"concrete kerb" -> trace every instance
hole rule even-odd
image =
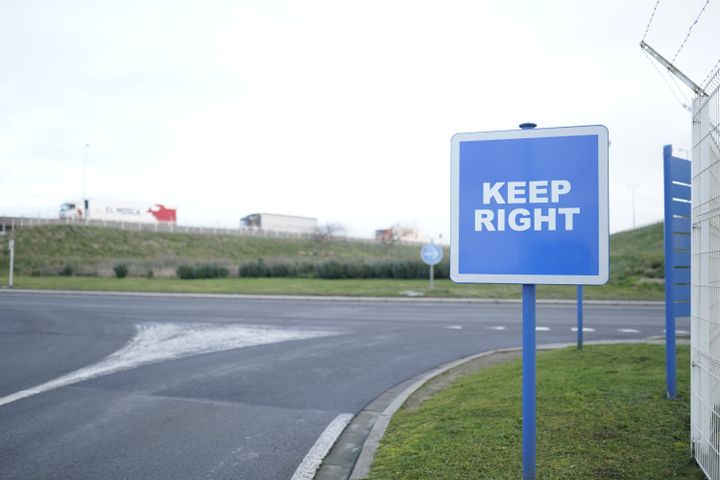
[[[402,406],[412,394],[432,379],[464,364],[480,358],[505,353],[522,351],[521,347],[488,350],[446,364],[428,371],[405,382],[384,393],[355,416],[346,429],[340,436],[317,472],[315,480],[362,480],[368,476],[378,447],[393,416]],[[664,344],[664,337],[649,337],[645,339],[631,340],[609,340],[584,342],[587,345],[646,343]],[[574,346],[575,342],[537,345],[537,350],[550,350]],[[358,447],[358,435],[362,436],[362,431],[368,432],[363,443]]]
[[[289,295],[235,294],[217,293],[189,293],[167,292],[127,292],[105,291],[69,290],[8,289],[10,288],[0,289],[0,294],[18,293],[23,294],[39,294],[106,296],[129,296],[152,297],[229,299],[298,301],[354,302],[363,303],[446,303],[469,304],[522,304],[522,299],[462,298],[424,297],[365,297],[341,296]],[[641,306],[664,307],[665,301],[609,300],[584,300],[584,305],[609,306]],[[556,305],[575,305],[577,300],[563,299],[538,299],[537,304]]]

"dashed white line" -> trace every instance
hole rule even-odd
[[[595,332],[595,328],[583,327],[582,331],[585,332]],[[571,331],[576,332],[578,331],[577,327],[573,327],[572,326]]]
[[[640,333],[640,330],[628,328],[620,328],[622,329],[617,329],[618,332],[623,333]]]
[[[126,346],[98,362],[34,387],[0,398],[0,406],[25,398],[76,383],[162,361],[252,346],[331,335],[331,332],[317,331],[299,331],[237,325],[193,324],[177,324],[164,323],[139,325],[137,334]]]
[[[462,330],[463,328],[463,327],[458,325],[455,325],[451,326],[447,326],[446,329],[457,330]]]
[[[686,330],[676,329],[675,333],[677,334],[675,335],[690,335],[690,332]],[[665,334],[667,333],[666,329],[663,329],[663,334]]]
[[[549,331],[551,330],[550,327],[542,326],[536,326],[536,331]]]
[[[291,480],[312,480],[322,461],[336,441],[337,439],[354,416],[351,414],[340,414],[329,424],[312,447],[294,473]]]
[[[486,328],[492,330],[502,331],[506,330],[506,327],[504,326],[491,326],[489,327]]]

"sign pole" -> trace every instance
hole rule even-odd
[[[583,285],[577,285],[577,348],[582,350],[583,344]]]
[[[523,284],[522,291],[522,393],[522,458],[523,480],[535,480],[536,476],[536,284]]]
[[[10,239],[8,243],[10,260],[9,258],[9,272],[8,287],[13,289],[13,281],[14,261],[15,239]]]
[[[441,247],[437,245],[436,246],[432,240],[429,244],[425,244],[421,249],[420,256],[422,261],[429,266],[429,289],[432,290],[434,286],[434,266],[442,260],[443,256],[443,251]]]

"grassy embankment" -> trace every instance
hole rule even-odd
[[[672,402],[664,398],[664,348],[659,345],[621,345],[587,346],[582,351],[572,348],[538,354],[537,370],[537,477],[545,479],[704,479],[704,475],[691,459],[689,444],[689,369],[678,368],[678,398]],[[461,377],[444,390],[419,403],[413,397],[394,417],[382,441],[369,480],[438,479],[516,479],[521,477],[521,362],[517,360]],[[688,346],[678,346],[678,365],[689,365]],[[415,397],[426,395],[421,389]]]
[[[520,287],[513,285],[456,285],[448,280],[438,279],[434,290],[428,291],[428,280],[374,279],[329,280],[314,278],[235,278],[196,280],[179,280],[174,277],[176,266],[183,264],[211,263],[226,266],[232,276],[237,274],[238,264],[262,259],[269,264],[276,262],[316,263],[328,260],[371,263],[376,261],[417,260],[419,246],[399,245],[391,247],[366,242],[305,240],[217,235],[204,235],[139,232],[71,226],[49,226],[21,229],[16,232],[16,288],[179,292],[374,296],[399,296],[408,291],[420,292],[428,296],[449,297],[520,298]],[[639,299],[658,300],[663,298],[663,283],[662,224],[656,224],[635,230],[618,233],[611,237],[611,280],[607,286],[585,288],[586,298],[605,299]],[[539,286],[539,298],[574,298],[575,287]],[[111,278],[113,266],[120,263],[127,264],[130,270],[129,277],[122,279]],[[7,268],[7,250],[0,252],[0,274],[5,281]],[[70,266],[74,276],[58,275],[66,266]]]

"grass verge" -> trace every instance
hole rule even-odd
[[[455,284],[449,280],[436,280],[434,290],[428,290],[428,280],[370,279],[331,280],[312,278],[237,278],[190,280],[167,278],[147,278],[129,277],[122,279],[98,277],[49,277],[15,276],[14,287],[25,289],[124,291],[247,294],[290,295],[366,296],[371,297],[406,297],[408,292],[417,292],[428,297],[453,298],[478,298],[515,299],[520,298],[521,286],[493,284],[482,285],[464,284]],[[663,292],[653,289],[623,287],[608,285],[599,287],[585,287],[584,298],[589,299],[641,300],[663,300]],[[576,299],[575,286],[548,286],[538,286],[538,296],[542,299]]]
[[[689,347],[678,346],[678,399],[667,401],[664,395],[664,348],[659,345],[619,345],[587,346],[581,351],[571,348],[539,354],[537,366],[537,477],[541,479],[704,479],[702,472],[691,460],[689,445],[689,368]],[[516,479],[521,477],[521,364],[518,360],[464,376],[445,389],[416,406],[411,401],[395,415],[378,451],[369,480],[392,479]]]

